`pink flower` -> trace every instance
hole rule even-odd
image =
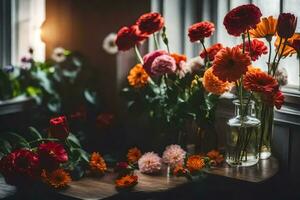
[[[144,62],[143,66],[145,70],[149,75],[154,75],[151,72],[151,68],[152,64],[156,57],[157,58],[159,56],[163,55],[167,55],[168,53],[166,51],[162,50],[157,50],[152,52],[151,52],[147,54],[143,57],[143,62]]]
[[[142,173],[148,174],[152,174],[157,173],[161,171],[162,165],[161,159],[156,153],[152,152],[147,152],[149,153],[146,153],[139,159],[138,164],[139,168]]]
[[[186,154],[186,152],[178,145],[169,145],[171,146],[167,146],[163,154],[163,162],[170,165],[171,167],[175,167],[177,165],[183,165]]]
[[[175,72],[177,68],[175,59],[172,57],[168,55],[162,55],[158,57],[153,61],[151,68],[151,71],[153,75],[162,75],[168,73],[173,73]]]

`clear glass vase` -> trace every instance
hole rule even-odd
[[[259,159],[258,145],[259,139],[259,134],[260,120],[255,117],[255,109],[253,101],[244,100],[241,105],[240,100],[234,100],[233,102],[235,106],[235,116],[227,122],[229,129],[227,132],[226,140],[226,162],[231,166],[242,166],[246,167],[256,165]]]

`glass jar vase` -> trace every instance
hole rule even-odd
[[[259,157],[258,145],[259,143],[259,134],[260,120],[255,117],[255,112],[254,101],[243,100],[242,105],[239,100],[234,100],[233,102],[235,106],[235,116],[227,122],[229,128],[228,129],[226,139],[226,162],[231,166],[245,166],[243,167],[252,166],[258,163]]]

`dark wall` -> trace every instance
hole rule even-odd
[[[111,32],[117,32],[120,27],[124,25],[130,25],[143,13],[150,11],[150,6],[151,0],[69,0],[46,0],[46,20],[43,26],[42,33],[42,37],[46,44],[46,57],[49,58],[53,49],[58,46],[75,51],[79,51],[86,58],[90,65],[91,69],[97,75],[93,83],[101,93],[104,106],[108,111],[116,112],[117,106],[117,83],[116,56],[107,54],[102,48],[102,40]]]

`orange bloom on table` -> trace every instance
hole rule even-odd
[[[209,69],[205,71],[203,78],[203,85],[206,90],[207,91],[217,95],[220,95],[229,90],[231,85],[229,82],[224,82],[220,80],[219,79],[218,77],[213,74],[213,70],[214,69],[210,68]]]
[[[51,172],[47,172],[46,170],[43,170],[41,176],[42,180],[49,185],[55,188],[63,188],[67,186],[72,180],[69,174],[70,173],[68,173],[62,169],[58,169]]]
[[[93,154],[92,152],[91,158],[89,163],[90,167],[93,172],[98,172],[96,173],[103,174],[107,169],[107,167],[105,161],[101,155],[99,153],[95,152]]]
[[[129,149],[127,154],[127,158],[129,163],[136,163],[142,155],[141,151],[136,147]]]
[[[185,168],[181,165],[177,165],[174,169],[173,171],[173,175],[176,176],[182,176],[187,174],[188,172],[186,168]]]
[[[147,85],[149,76],[148,75],[141,64],[137,64],[131,69],[127,78],[130,85],[136,88],[139,88],[144,86]]]
[[[239,79],[243,75],[247,73],[248,67],[251,63],[250,57],[246,54],[243,54],[239,47],[235,47],[231,48],[227,47],[220,50],[215,57],[212,68],[213,68],[213,74],[223,81],[226,82],[226,81],[233,82]]]
[[[126,175],[120,178],[115,181],[116,187],[121,189],[128,188],[134,186],[138,183],[138,176],[134,175]]]
[[[193,156],[189,156],[187,161],[186,165],[188,169],[191,173],[198,171],[199,171],[203,168],[205,167],[205,163],[202,156],[198,155],[191,155]]]
[[[292,56],[293,54],[297,53],[295,49],[294,49],[292,45],[295,40],[300,40],[300,33],[295,33],[292,37],[287,40],[287,44],[282,55],[285,57],[288,56]],[[276,50],[278,51],[278,47],[280,42],[280,37],[277,37],[275,43]],[[283,45],[281,45],[279,51],[279,53],[281,53],[283,48]],[[283,38],[282,42],[282,44],[284,40]]]
[[[250,72],[245,75],[244,78],[244,85],[245,89],[253,92],[266,93],[272,93],[277,90],[278,90],[278,83],[276,79],[269,75],[265,72],[261,71],[253,71],[255,72]]]
[[[213,162],[214,163],[217,165],[221,164],[224,160],[224,158],[222,154],[220,154],[220,152],[216,150],[211,150],[213,151],[208,152],[207,155]]]
[[[268,40],[270,40],[276,33],[277,19],[272,16],[267,17],[269,18],[264,17],[260,19],[262,20],[256,25],[256,28],[248,30],[251,36],[251,37],[256,38],[265,38]]]

